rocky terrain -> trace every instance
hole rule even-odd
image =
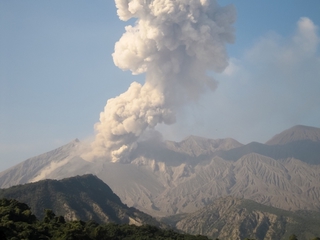
[[[0,174],[0,187],[5,188],[18,184],[33,182],[44,179],[60,179],[73,176],[92,173],[108,184],[124,203],[154,216],[168,216],[181,213],[191,213],[213,202],[220,197],[231,196],[253,200],[266,205],[288,210],[320,210],[320,132],[318,128],[302,126],[296,126],[277,135],[265,144],[255,142],[244,145],[232,139],[221,139],[215,140],[192,136],[178,143],[170,141],[164,142],[154,140],[140,143],[136,151],[132,154],[130,163],[111,163],[102,158],[92,162],[88,162],[79,157],[86,148],[85,144],[77,140],[50,152],[29,159],[5,171]]]
[[[217,238],[227,240],[238,240],[247,238],[259,240],[268,239],[287,239],[294,233],[298,239],[311,239],[320,236],[320,215],[315,212],[300,211],[294,213],[263,205],[250,200],[233,198],[233,197],[220,198],[202,209],[190,214],[183,214],[166,218],[166,220],[179,229],[192,234],[202,234],[214,239]]]

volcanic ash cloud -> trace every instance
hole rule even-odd
[[[115,45],[115,50],[112,56],[116,66],[124,70],[129,70],[134,74],[146,73],[145,84],[133,82],[125,93],[108,100],[104,110],[100,115],[100,121],[95,126],[96,136],[92,146],[91,158],[106,156],[112,162],[125,162],[129,161],[130,152],[136,148],[139,138],[145,130],[154,128],[158,123],[173,124],[176,120],[176,112],[190,101],[196,100],[206,88],[214,90],[217,84],[215,80],[205,73],[209,70],[221,73],[226,67],[228,62],[225,45],[234,41],[233,29],[232,25],[236,17],[234,6],[220,7],[215,0],[115,0],[119,19],[126,21],[132,18],[137,19],[135,26],[126,26],[126,31],[121,38]]]

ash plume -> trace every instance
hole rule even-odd
[[[136,19],[135,25],[125,27],[126,32],[115,45],[115,50],[112,56],[116,66],[123,70],[129,70],[134,74],[140,74],[145,73],[145,84],[133,82],[127,91],[116,97],[108,100],[104,110],[100,115],[100,120],[95,126],[96,136],[91,146],[93,151],[84,158],[95,158],[105,156],[112,162],[128,162],[130,153],[136,148],[138,140],[147,129],[153,129],[158,123],[173,124],[176,120],[176,112],[187,103],[198,99],[207,88],[214,90],[218,83],[211,77],[207,75],[207,71],[221,72],[226,68],[228,61],[225,45],[234,41],[234,33],[232,25],[236,17],[235,8],[231,6],[222,7],[214,0],[115,0],[118,15],[121,20],[126,21],[132,18]]]

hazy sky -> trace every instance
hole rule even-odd
[[[99,121],[99,115],[109,98],[114,97],[126,91],[132,81],[144,82],[144,75],[134,76],[117,68],[114,64],[111,55],[114,50],[114,45],[123,34],[125,26],[134,22],[120,22],[113,1],[84,1],[80,0],[60,1],[50,1],[22,0],[8,1],[0,0],[0,171],[29,158],[63,145],[76,138],[83,140],[92,138],[94,134],[93,125]],[[253,141],[264,142],[277,133],[298,124],[320,127],[320,52],[319,48],[320,0],[283,0],[275,4],[271,1],[245,1],[218,1],[221,5],[234,4],[237,10],[237,20],[235,26],[236,42],[228,46],[229,66],[223,74],[212,73],[219,82],[218,88],[213,92],[208,91],[198,102],[189,106],[179,113],[176,125],[158,127],[166,139],[179,140],[191,134],[214,138],[232,137],[244,144]]]

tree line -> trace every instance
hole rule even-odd
[[[44,209],[44,217],[41,221],[32,213],[30,207],[26,204],[13,199],[0,199],[0,240],[23,240],[32,239],[46,240],[50,239],[55,240],[143,240],[154,239],[159,240],[163,239],[174,240],[208,240],[208,237],[199,235],[196,236],[188,234],[179,233],[171,229],[161,229],[157,227],[149,225],[138,226],[126,224],[117,224],[113,223],[99,224],[94,221],[83,221],[79,220],[73,221],[66,221],[63,216],[56,216],[52,210],[48,209]],[[287,240],[298,240],[297,236],[293,234]],[[320,240],[319,236],[310,240]],[[243,240],[254,240],[256,239],[247,238]]]
[[[45,240],[49,239],[56,240],[134,240],[161,239],[184,240],[205,240],[209,238],[200,235],[196,236],[180,233],[167,229],[161,229],[154,226],[148,225],[139,226],[124,224],[106,223],[108,224],[99,224],[93,221],[83,221],[79,220],[73,221],[65,221],[64,216],[56,216],[52,210],[46,209],[43,220],[37,219],[35,215],[31,212],[30,207],[26,204],[13,199],[0,199],[0,240],[13,240],[34,239]]]

